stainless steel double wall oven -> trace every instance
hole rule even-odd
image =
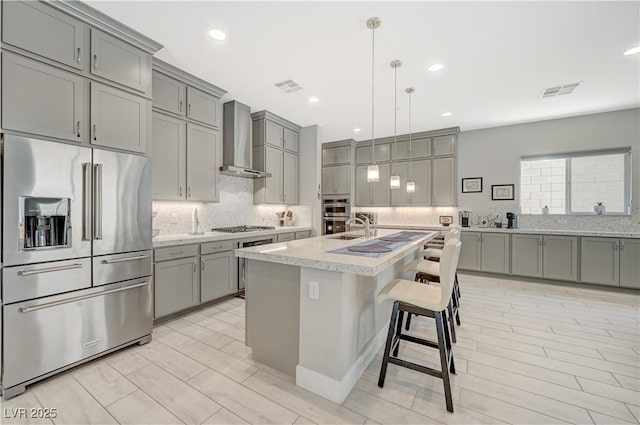
[[[2,359],[1,384],[4,397],[9,398],[24,391],[26,385],[78,363],[125,345],[149,340],[152,329],[152,295],[150,282],[152,265],[151,218],[151,159],[140,156],[4,134],[2,156],[3,200],[2,275]]]
[[[323,222],[322,224],[323,234],[328,234],[341,233],[346,231],[346,223],[350,217],[350,198],[342,196],[340,197],[327,197],[322,199],[322,204],[323,214],[322,218]]]

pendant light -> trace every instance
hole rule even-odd
[[[390,178],[390,189],[399,189],[401,185],[400,176],[397,172],[397,70],[403,63],[399,60],[395,60],[390,63],[390,67],[394,69],[394,157],[393,172]]]
[[[415,186],[416,188],[415,181],[413,180],[412,169],[412,145],[411,122],[411,114],[412,110],[411,105],[411,97],[415,90],[413,87],[405,88],[405,92],[409,95],[409,173],[407,181],[406,188],[407,193],[411,193],[415,192]]]
[[[372,122],[372,129],[371,133],[372,141],[372,162],[367,169],[367,182],[379,182],[379,167],[375,161],[375,143],[374,124],[375,84],[375,31],[381,24],[379,17],[372,17],[367,20],[367,28],[372,29],[372,102],[371,106]]]

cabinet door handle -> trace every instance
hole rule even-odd
[[[94,57],[94,69],[98,69],[98,58],[97,54],[94,54],[93,59]]]
[[[192,112],[191,105],[191,104],[188,104],[188,115],[191,115],[191,110]]]
[[[195,260],[193,262],[193,272],[195,273],[197,270],[197,264]]]
[[[77,49],[77,63],[80,64],[81,62],[81,49],[79,46]]]
[[[79,121],[77,121],[76,126],[76,134],[79,139],[81,136],[81,122]]]
[[[620,241],[620,250],[624,250],[625,246],[624,241]]]
[[[189,188],[188,186],[187,193],[187,197],[190,198],[191,196],[190,186]]]
[[[94,124],[93,129],[93,137],[94,141],[96,141],[98,136],[97,126],[98,125]]]
[[[179,188],[179,197],[182,197],[183,190],[181,185]]]
[[[201,270],[204,271],[205,269],[205,262],[204,258],[201,258]]]
[[[618,250],[619,248],[619,242],[617,241],[615,241],[614,248],[614,250]]]
[[[179,112],[182,112],[183,103],[182,99],[180,102],[179,100]]]

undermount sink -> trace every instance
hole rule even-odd
[[[361,239],[365,238],[363,236],[351,235],[338,235],[340,236],[329,237],[329,239],[351,240],[357,239]]]

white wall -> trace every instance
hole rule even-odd
[[[299,204],[310,206],[311,210],[311,224],[313,228],[314,236],[321,235],[321,208],[320,201],[318,196],[319,190],[321,167],[321,131],[320,127],[315,125],[302,128],[300,135],[299,162]]]
[[[458,136],[457,160],[458,178],[458,205],[462,208],[467,208],[477,214],[487,214],[493,212],[518,211],[518,204],[520,177],[520,156],[541,155],[576,151],[592,150],[632,146],[633,192],[632,197],[634,207],[640,207],[640,135],[640,108],[626,110],[514,125],[462,132]],[[491,201],[491,184],[516,184],[515,201]],[[461,194],[461,177],[483,177],[484,189],[483,193]]]

